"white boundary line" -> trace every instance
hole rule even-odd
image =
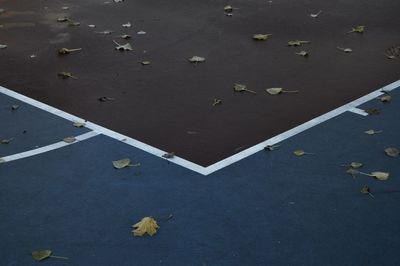
[[[368,116],[368,113],[361,109],[355,107],[353,108],[352,108],[347,111],[352,112],[354,113],[357,114],[364,116]]]
[[[93,137],[99,135],[99,133],[92,131],[83,134],[75,137],[76,139],[77,140],[72,143],[67,143],[63,141],[62,141],[52,144],[35,149],[20,153],[12,155],[7,156],[0,158],[0,163],[3,163],[21,159],[43,153],[61,148],[66,146],[71,145],[76,143]]]
[[[204,175],[208,175],[241,160],[262,150],[268,145],[273,145],[311,128],[343,113],[347,111],[355,112],[358,106],[378,97],[382,95],[384,90],[388,92],[400,87],[400,79],[386,86],[357,99],[351,102],[313,119],[289,130],[229,157],[207,167],[204,167],[184,159],[177,156],[169,160],[176,164]],[[127,144],[152,154],[158,157],[162,157],[166,152],[154,147],[101,126],[85,120],[33,99],[13,91],[0,86],[0,93],[4,94],[36,107],[73,122],[84,122],[86,127],[98,134],[103,134],[114,139],[121,141]]]

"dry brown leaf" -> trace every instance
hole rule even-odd
[[[155,220],[151,217],[145,217],[141,219],[141,221],[131,226],[135,229],[131,230],[135,237],[136,236],[142,236],[146,233],[151,236],[152,236],[157,233],[157,229],[159,229],[159,227],[157,224],[156,220]]]

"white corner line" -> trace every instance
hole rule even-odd
[[[0,163],[4,163],[13,161],[33,156],[40,154],[58,149],[67,146],[72,145],[79,142],[96,136],[100,134],[99,133],[92,131],[83,134],[75,137],[76,141],[69,143],[62,141],[45,146],[35,149],[20,153],[7,156],[0,158]]]
[[[251,147],[227,158],[222,160],[207,167],[202,166],[176,156],[168,160],[171,162],[203,175],[208,175],[241,160],[258,152],[268,145],[273,145],[311,128],[315,126],[348,111],[353,110],[364,103],[380,96],[385,92],[389,92],[400,87],[400,79],[386,86],[357,99],[351,102],[333,110],[300,125]],[[121,134],[63,111],[33,99],[13,91],[0,86],[0,92],[11,97],[58,116],[72,122],[80,122],[85,123],[85,127],[90,129],[98,134],[102,134],[137,148],[161,158],[166,152],[137,140]]]
[[[347,111],[364,116],[368,116],[368,113],[366,112],[362,109],[354,107],[355,108],[351,108]]]

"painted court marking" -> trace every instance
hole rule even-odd
[[[83,134],[75,137],[76,140],[72,143],[69,143],[62,141],[49,145],[45,146],[35,149],[20,153],[12,155],[7,156],[0,158],[0,163],[13,161],[36,155],[50,151],[57,149],[74,144],[79,142],[93,137],[99,135],[99,133],[92,131]]]
[[[330,119],[349,111],[361,115],[366,116],[365,112],[357,107],[384,94],[384,92],[388,92],[400,87],[400,80],[399,80],[357,99],[300,125],[240,152],[211,165],[207,167],[204,167],[184,159],[176,156],[169,160],[176,164],[204,175],[208,175],[263,150],[266,145],[274,145],[293,136],[309,129]],[[87,138],[95,135],[102,134],[152,154],[161,158],[166,152],[154,147],[134,139],[111,130],[68,113],[23,95],[0,86],[0,92],[11,97],[63,118],[72,122],[80,122],[85,123],[85,127],[93,131],[82,135],[80,137],[87,135]],[[6,161],[14,160],[23,158],[70,145],[64,142],[60,142],[48,146],[18,154],[9,156],[2,158]]]

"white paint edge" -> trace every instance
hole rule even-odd
[[[362,109],[356,108],[352,108],[347,111],[364,116],[369,116],[367,115],[369,114]]]
[[[84,134],[75,137],[76,139],[77,140],[72,143],[67,143],[63,141],[62,141],[52,144],[35,149],[20,153],[7,156],[0,158],[2,164],[3,163],[9,162],[13,161],[33,156],[65,147],[66,146],[72,145],[79,142],[96,136],[100,134],[99,133],[94,131],[91,131]]]
[[[400,79],[386,86],[357,99],[351,102],[313,119],[298,126],[260,143],[229,157],[207,167],[202,166],[176,156],[168,160],[171,162],[204,175],[208,175],[239,161],[262,150],[268,145],[274,145],[280,142],[339,115],[347,111],[353,112],[358,106],[376,98],[387,92],[394,90],[400,86]],[[84,122],[86,127],[98,134],[102,134],[137,148],[161,158],[166,152],[154,147],[134,139],[111,130],[68,113],[13,91],[0,86],[0,92],[14,98],[60,117],[73,122]],[[61,144],[56,143],[52,145],[60,145]]]

